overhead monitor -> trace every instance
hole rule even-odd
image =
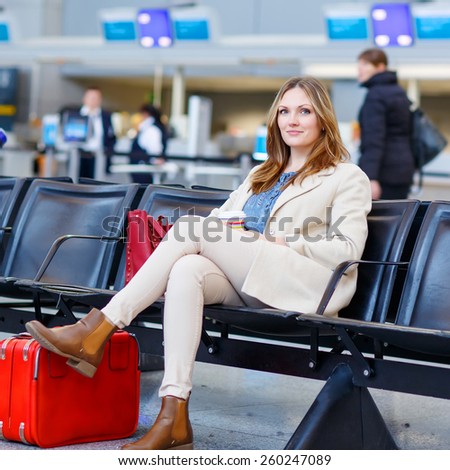
[[[129,8],[115,8],[111,9],[100,10],[99,14],[102,30],[103,37],[106,42],[112,42],[116,43],[127,42],[133,42],[137,40],[136,27],[136,10]]]
[[[205,19],[194,19],[192,20],[178,20],[174,21],[175,36],[177,40],[210,40],[209,27],[209,22]]]
[[[402,47],[412,46],[414,41],[412,22],[412,18],[409,5],[405,3],[381,3],[372,5],[371,16],[374,42],[379,47],[397,46]]]
[[[171,20],[169,12],[167,9],[142,9],[138,11],[137,17],[138,37],[140,43],[143,47],[152,48],[158,47],[161,48],[166,48],[172,46],[173,42],[173,37]]]
[[[447,2],[437,2],[436,4],[418,5],[413,5],[412,9],[415,25],[417,39],[424,40],[437,40],[450,39],[450,4]]]
[[[205,42],[213,42],[217,40],[218,30],[218,25],[215,12],[212,8],[205,6],[199,6],[178,7],[171,8],[171,16],[173,25],[174,37],[177,43],[190,42],[194,41],[198,43]]]
[[[116,21],[112,22],[103,22],[103,34],[106,41],[135,41],[136,39],[135,25],[134,22],[120,21]]]
[[[363,5],[342,4],[338,5],[325,6],[324,13],[326,23],[326,27],[328,39],[332,41],[337,40],[367,40],[369,36],[368,27],[368,9]]]

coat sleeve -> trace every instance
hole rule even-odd
[[[371,198],[370,183],[366,175],[356,166],[348,165],[349,171],[341,176],[331,207],[327,208],[327,215],[322,236],[310,237],[306,234],[295,234],[286,236],[286,244],[300,254],[312,259],[327,267],[333,269],[342,262],[348,260],[361,259],[368,231],[367,222],[367,215],[371,208]]]
[[[242,185],[240,185],[236,190],[232,192],[227,200],[220,207],[216,208],[213,209],[209,215],[211,217],[217,217],[221,211],[233,210],[234,204],[239,195],[242,190]]]
[[[386,118],[386,106],[381,98],[374,96],[368,98],[361,111],[360,119],[361,125],[361,154],[359,162],[359,166],[368,176],[370,180],[378,180],[385,153],[386,133],[387,129]]]

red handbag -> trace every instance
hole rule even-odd
[[[126,242],[126,269],[125,284],[127,284],[154,251],[173,224],[169,224],[166,217],[160,216],[156,219],[148,214],[145,210],[133,210],[128,213],[127,244]]]

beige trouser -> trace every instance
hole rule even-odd
[[[122,328],[128,325],[143,310],[165,294],[164,318],[163,323],[165,359],[165,371],[163,381],[159,392],[160,396],[172,395],[187,399],[192,388],[192,374],[197,350],[200,342],[203,317],[203,305],[217,303],[232,305],[246,305],[257,307],[265,306],[262,302],[241,292],[243,284],[260,244],[269,242],[257,239],[256,235],[226,227],[216,219],[193,216],[184,216],[177,221],[152,255],[145,263],[126,287],[116,294],[102,311],[115,325]]]

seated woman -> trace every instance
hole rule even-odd
[[[51,329],[34,320],[25,327],[42,346],[69,359],[68,364],[85,375],[92,376],[101,360],[106,342],[116,329],[126,327],[142,311],[165,294],[164,325],[165,372],[159,394],[162,399],[161,411],[151,429],[139,440],[123,447],[129,449],[193,449],[193,436],[188,414],[188,401],[191,393],[193,367],[201,336],[203,305],[217,303],[275,308],[308,313],[315,312],[328,281],[335,267],[344,260],[361,258],[367,235],[367,215],[371,207],[370,181],[359,167],[348,162],[349,157],[341,139],[331,100],[324,86],[314,78],[291,78],[280,89],[269,112],[267,145],[268,159],[252,170],[241,186],[233,192],[222,207],[214,210],[210,216],[216,216],[227,209],[248,211],[247,230],[233,229],[223,224],[215,217],[183,216],[176,222],[163,241],[127,286],[117,293],[101,311],[94,309],[74,325]],[[326,315],[335,315],[350,302],[356,289],[356,267],[344,276],[326,310]]]

